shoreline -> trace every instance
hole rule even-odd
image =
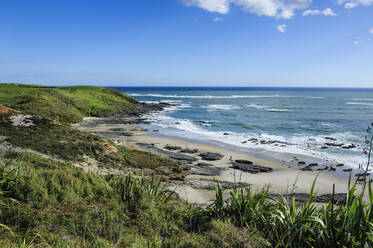
[[[218,147],[237,152],[244,153],[256,158],[266,160],[282,163],[292,167],[299,170],[311,163],[316,163],[319,165],[313,168],[316,170],[323,171],[330,174],[344,179],[348,179],[350,173],[342,170],[347,169],[352,169],[352,177],[361,172],[341,163],[342,166],[337,166],[337,163],[319,158],[307,155],[292,153],[286,152],[288,153],[281,152],[271,151],[261,148],[251,148],[243,147],[213,140],[198,140],[192,138],[161,134],[157,132],[153,132],[145,127],[145,125],[137,124],[134,125],[145,129],[148,133],[150,135],[155,137],[176,139],[188,141],[194,143],[208,145],[215,147]],[[324,167],[331,167],[336,170],[325,170]],[[303,161],[307,165],[298,164]]]
[[[177,147],[184,149],[198,149],[198,153],[185,155],[197,159],[194,163],[187,163],[191,166],[191,170],[183,181],[171,181],[168,185],[169,188],[177,193],[180,198],[194,204],[203,205],[208,205],[215,197],[214,185],[218,181],[227,186],[225,191],[225,197],[229,197],[229,192],[233,184],[238,182],[243,184],[243,186],[249,186],[255,191],[259,191],[270,185],[270,194],[287,194],[291,193],[302,194],[308,194],[315,179],[317,177],[315,188],[315,192],[319,195],[331,194],[333,185],[335,183],[335,193],[347,193],[348,182],[345,178],[339,177],[335,174],[324,171],[303,171],[283,162],[256,157],[247,153],[235,150],[208,144],[204,144],[193,141],[170,137],[162,137],[155,135],[136,125],[128,124],[128,118],[124,121],[117,118],[97,118],[89,117],[84,119],[81,123],[73,125],[76,129],[104,136],[115,140],[119,140],[127,146],[147,151],[151,148],[161,152],[163,151],[167,152],[166,146]],[[263,166],[272,170],[271,172],[253,174],[240,170],[232,168],[232,160],[240,160],[251,161],[254,165]],[[198,154],[209,152],[222,154],[224,158],[214,161],[204,161]],[[198,163],[208,163],[208,167],[202,167]],[[208,175],[212,171],[215,173]],[[208,172],[206,176],[206,169]]]

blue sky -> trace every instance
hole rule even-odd
[[[0,82],[36,83],[54,85],[91,84],[97,85],[152,86],[278,86],[373,87],[373,0],[186,0],[0,0]]]

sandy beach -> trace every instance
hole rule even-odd
[[[348,187],[348,181],[330,172],[313,170],[311,171],[304,171],[294,168],[287,164],[270,160],[258,158],[248,154],[231,149],[224,148],[206,144],[202,144],[186,140],[166,137],[159,137],[151,134],[142,128],[131,124],[110,123],[107,118],[85,118],[83,122],[74,126],[80,130],[105,136],[115,140],[119,140],[127,146],[134,147],[138,149],[149,150],[143,147],[147,144],[155,149],[164,150],[168,146],[180,147],[183,149],[198,149],[197,153],[187,155],[194,157],[198,160],[194,164],[190,163],[193,170],[199,162],[208,162],[209,166],[220,169],[219,175],[206,175],[206,173],[191,173],[185,177],[184,181],[171,182],[168,186],[178,194],[180,198],[191,203],[206,205],[210,203],[215,197],[213,186],[217,181],[227,183],[235,183],[239,182],[250,186],[253,190],[258,191],[268,186],[270,187],[270,193],[277,194],[300,193],[309,193],[313,181],[317,176],[317,181],[315,189],[317,193],[321,195],[332,193],[332,185],[335,184],[335,193],[345,193]],[[247,160],[256,165],[268,167],[274,169],[270,172],[254,174],[232,168],[232,161],[236,160]],[[202,161],[199,154],[208,152],[218,153],[224,156],[220,160],[212,161]],[[229,186],[224,193],[229,194]]]

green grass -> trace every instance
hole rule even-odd
[[[133,98],[117,90],[108,88],[88,86],[60,87],[53,87],[35,86],[15,84],[0,84],[0,104],[5,105],[12,108],[29,114],[42,116],[42,117],[67,123],[73,123],[80,122],[84,116],[89,116],[100,117],[114,114],[120,112],[129,112],[135,108],[138,102]]]
[[[86,173],[68,163],[58,162],[28,153],[13,153],[5,156],[0,164],[0,177],[6,180],[0,180],[0,187],[6,194],[0,195],[0,199],[5,198],[12,198],[18,200],[7,206],[0,206],[0,222],[11,230],[13,234],[5,229],[0,229],[0,247],[202,247],[268,247],[268,243],[255,232],[247,228],[239,228],[227,221],[209,220],[203,223],[202,228],[193,228],[193,221],[203,210],[199,209],[170,197],[170,193],[156,180],[148,180],[144,178],[135,178],[128,176],[103,176]]]

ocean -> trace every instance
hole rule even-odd
[[[154,113],[144,116],[153,123],[142,126],[150,131],[157,129],[152,135],[175,137],[234,148],[258,156],[289,162],[296,162],[291,159],[294,155],[314,158],[330,164],[342,163],[356,169],[362,164],[366,164],[366,157],[363,153],[365,131],[373,123],[373,89],[297,88],[235,88],[229,87],[209,88],[197,87],[193,88],[175,87],[115,87],[141,101],[156,103],[161,102],[176,104],[159,113]],[[349,146],[353,148],[346,149],[341,146]]]

